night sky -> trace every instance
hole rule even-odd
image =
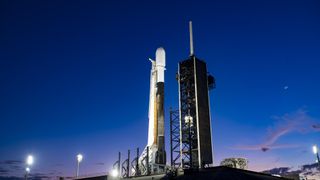
[[[236,0],[194,1],[141,1],[107,0],[34,1],[0,0],[0,9],[0,176],[11,176],[24,177],[25,159],[28,154],[34,155],[35,161],[30,173],[37,177],[74,176],[76,167],[76,153],[82,153],[85,157],[80,166],[80,175],[99,173],[109,171],[116,160],[118,151],[125,153],[127,149],[144,148],[147,142],[150,63],[147,58],[154,58],[156,48],[161,46],[165,48],[167,56],[165,91],[166,124],[168,128],[169,107],[178,107],[178,86],[175,77],[178,62],[189,57],[188,21],[193,20],[195,53],[197,57],[207,62],[208,70],[216,78],[217,88],[210,92],[214,157],[214,165],[218,165],[222,159],[229,157],[244,157],[249,159],[249,169],[259,171],[282,166],[295,167],[316,162],[311,149],[313,144],[320,144],[320,1],[316,0],[297,1],[293,0],[241,1]],[[167,127],[166,131],[167,151],[169,156],[169,136]],[[267,148],[265,152],[260,148]]]

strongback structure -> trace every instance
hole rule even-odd
[[[190,21],[190,54],[189,58],[179,63],[177,78],[179,86],[179,102],[180,136],[180,149],[181,167],[185,169],[192,168],[202,168],[212,163],[213,161],[211,135],[211,125],[209,95],[209,90],[214,84],[214,80],[212,76],[208,76],[206,63],[195,56],[193,48],[192,25]]]

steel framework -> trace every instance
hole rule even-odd
[[[136,158],[133,159],[131,163],[131,167],[132,167],[131,171],[131,175],[134,176],[140,176],[141,174],[140,175],[139,162],[139,148],[137,148],[136,153]]]
[[[141,158],[142,158],[139,163],[140,163],[139,172],[140,170],[140,175],[150,175],[150,171],[149,158],[149,146],[146,146],[145,151],[142,152]]]
[[[211,134],[211,124],[209,94],[209,90],[215,88],[215,81],[214,77],[208,74],[206,64],[204,61],[198,59],[192,54],[189,59],[179,62],[179,67],[177,77],[179,88],[179,108],[180,130],[180,145],[181,167],[185,169],[194,168],[203,168],[209,166],[213,161]]]
[[[120,177],[121,173],[121,168],[120,170],[121,162],[121,154],[119,151],[118,155],[118,159],[113,165],[113,170],[116,170],[118,173],[118,177]]]
[[[174,168],[178,168],[180,165],[181,164],[180,159],[180,129],[179,114],[179,110],[173,110],[171,107],[170,109],[170,147],[171,163],[171,167]]]
[[[182,168],[194,168],[198,167],[198,151],[197,128],[196,103],[195,88],[196,84],[195,83],[195,78],[194,65],[195,57],[193,56],[188,60],[186,60],[179,63],[179,69],[178,80],[179,84],[180,110],[180,135],[181,139],[180,143],[181,157],[181,164]]]
[[[122,177],[126,177],[128,178],[130,174],[130,150],[128,150],[128,158],[122,163],[122,167],[121,174],[122,172]]]

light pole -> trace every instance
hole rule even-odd
[[[315,144],[313,147],[313,152],[316,156],[319,167],[320,169],[320,159],[319,155],[318,148]]]
[[[30,166],[33,164],[34,160],[34,159],[32,155],[28,155],[26,161],[27,166],[25,170],[26,170],[25,179],[27,180],[28,178],[28,176],[30,172]]]
[[[82,154],[78,154],[77,157],[77,166],[76,177],[80,176],[79,175],[79,170],[80,162],[81,162],[83,158]]]
[[[30,168],[28,167],[24,170],[26,170],[25,179],[27,180],[28,179],[28,175],[30,171]]]

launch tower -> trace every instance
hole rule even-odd
[[[211,131],[210,104],[209,106],[209,89],[214,88],[214,80],[213,76],[208,75],[206,63],[198,58],[194,55],[192,29],[192,22],[189,23],[190,35],[190,54],[189,58],[180,62],[179,63],[177,78],[179,86],[179,105],[180,127],[180,147],[181,167],[185,169],[194,168],[202,168],[210,164],[212,164],[213,160],[212,150]]]

